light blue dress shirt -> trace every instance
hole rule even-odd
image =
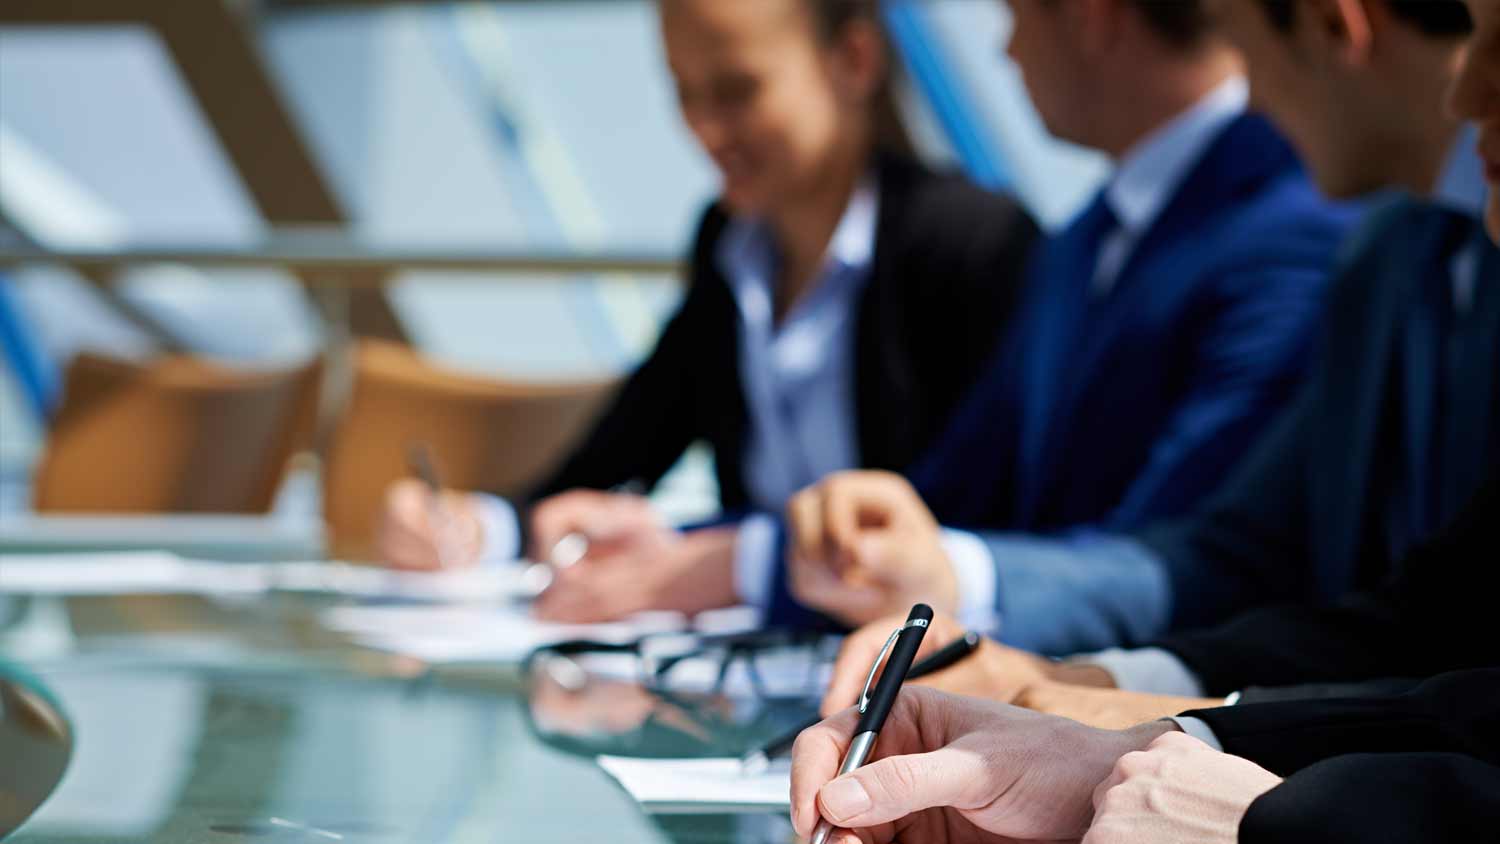
[[[771,229],[763,221],[747,219],[732,220],[717,248],[716,261],[730,287],[739,312],[739,372],[749,417],[743,471],[753,508],[778,513],[793,494],[830,473],[857,467],[860,461],[854,394],[855,345],[859,300],[872,272],[880,198],[873,178],[858,185],[829,242],[822,270],[802,299],[777,324],[774,301],[780,259]]]
[[[715,258],[738,306],[739,373],[749,420],[743,470],[753,509],[762,514],[780,513],[791,495],[829,474],[860,466],[854,387],[859,303],[873,268],[881,197],[876,179],[872,175],[859,182],[830,239],[821,271],[805,294],[778,324],[775,318],[775,289],[780,259],[771,229],[762,219],[733,218],[719,242]],[[746,602],[764,607],[769,590],[774,523],[769,515],[754,515],[743,526],[736,559],[736,581]],[[485,536],[483,558],[496,561],[513,559],[521,553],[515,510],[504,500],[490,495],[475,495]]]

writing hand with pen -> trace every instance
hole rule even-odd
[[[1096,818],[1096,789],[1130,779],[1129,771],[1145,752],[1176,751],[1178,745],[1196,741],[1178,733],[1172,722],[1154,722],[1119,731],[1102,730],[1053,716],[914,686],[904,690],[892,708],[868,764],[840,775],[841,761],[851,743],[858,712],[851,708],[804,732],[794,746],[791,779],[791,817],[797,833],[808,837],[823,818],[839,828],[828,840],[832,844],[885,844],[896,840],[953,844],[1084,840]]]
[[[1112,772],[1120,756],[1143,748],[1174,727],[1159,724],[1117,733],[1089,728],[1067,720],[922,688],[902,688],[933,619],[932,608],[919,603],[884,643],[865,674],[857,704],[802,732],[794,743],[790,795],[792,821],[796,832],[816,844],[883,844],[898,840],[960,844],[1021,841],[1077,841],[1087,832],[1093,816],[1092,790]]]

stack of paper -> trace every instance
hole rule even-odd
[[[647,812],[666,814],[752,812],[789,810],[790,766],[783,760],[764,771],[745,771],[740,760],[727,758],[693,759],[644,759],[601,755],[597,760],[601,767],[619,782]]]

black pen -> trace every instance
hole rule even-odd
[[[969,631],[930,656],[912,666],[907,675],[906,680],[914,680],[943,670],[966,658],[976,650],[984,638],[977,632]],[[824,720],[821,715],[814,715],[809,719],[741,757],[742,768],[749,771],[762,770],[770,760],[789,752],[799,734]]]
[[[837,775],[843,776],[864,765],[873,749],[879,732],[896,700],[933,616],[933,610],[927,604],[917,604],[911,611],[905,624],[893,634],[872,666],[860,698],[858,710],[860,714],[851,743]],[[835,827],[824,818],[818,823],[809,844],[825,844]],[[885,669],[872,693],[870,685],[887,649],[891,653]]]

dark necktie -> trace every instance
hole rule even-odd
[[[1042,382],[1031,385],[1023,411],[1028,419],[1023,431],[1021,462],[1023,473],[1018,489],[1017,528],[1033,528],[1047,483],[1046,468],[1055,465],[1051,456],[1064,436],[1071,393],[1070,364],[1082,338],[1080,332],[1087,313],[1101,246],[1105,237],[1119,226],[1117,218],[1109,205],[1106,192],[1101,190],[1085,210],[1046,246],[1045,259],[1038,265],[1043,275],[1033,281],[1041,286],[1041,295],[1048,304],[1042,311],[1035,357],[1029,369]]]

